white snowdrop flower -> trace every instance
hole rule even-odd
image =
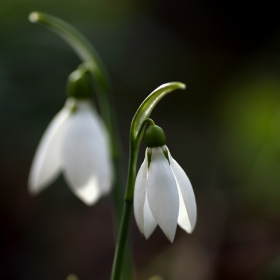
[[[110,155],[108,133],[103,122],[96,112],[89,98],[91,90],[84,73],[79,70],[75,70],[69,77],[70,89],[68,87],[68,92],[71,97],[68,98],[65,105],[60,112],[56,115],[47,128],[40,142],[34,157],[29,177],[28,187],[31,194],[37,194],[48,186],[63,172],[66,181],[75,195],[88,205],[94,204],[103,194],[107,194],[111,189],[112,185],[113,177],[112,165]]]
[[[169,240],[173,242],[176,231],[177,224],[189,234],[195,229],[197,214],[196,202],[192,186],[186,174],[179,164],[174,160],[165,144],[165,138],[163,130],[157,126],[152,126],[147,129],[146,136],[146,140],[148,148],[146,149],[145,158],[140,168],[136,178],[134,194],[134,212],[137,225],[142,234],[148,239],[158,224]]]

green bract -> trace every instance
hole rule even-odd
[[[156,125],[152,126],[150,126],[146,131],[145,138],[147,147],[153,148],[154,147],[161,147],[165,145],[166,144],[166,140],[164,132],[162,128]]]
[[[69,97],[73,97],[77,99],[89,99],[91,96],[92,91],[91,88],[91,82],[89,74],[86,70],[78,68],[78,69],[71,73],[68,78],[67,87],[66,92],[67,90],[67,96]]]
[[[178,82],[171,82],[162,85],[155,89],[142,103],[139,107],[134,116],[131,124],[130,133],[131,141],[136,144],[136,142],[139,142],[141,134],[141,130],[145,121],[150,115],[152,111],[158,102],[167,94],[175,90],[180,89],[185,89],[186,85],[182,83]]]

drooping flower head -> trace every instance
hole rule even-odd
[[[113,176],[108,135],[106,128],[102,120],[97,113],[90,99],[91,95],[91,86],[88,74],[84,69],[78,69],[69,76],[68,83],[68,98],[62,110],[56,115],[47,128],[40,142],[33,160],[28,182],[29,190],[32,194],[36,194],[47,187],[57,178],[60,173],[63,173],[66,181],[75,195],[81,199],[86,204],[90,205],[96,202],[100,196],[109,192],[112,186]]]
[[[167,147],[164,132],[159,126],[153,125],[146,130],[146,141],[147,147],[144,161],[140,168],[136,178],[134,194],[134,212],[137,225],[142,234],[148,239],[158,224],[169,240],[173,242],[176,231],[177,224],[190,234],[195,228],[197,212],[195,198],[191,183],[186,174],[179,164],[173,159]]]

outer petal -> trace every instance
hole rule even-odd
[[[176,182],[168,161],[165,157],[160,147],[152,149],[152,156],[150,165],[149,169],[149,173],[147,185],[147,192],[149,205],[152,213],[156,221],[170,241],[173,242],[176,230],[179,210],[179,197]]]
[[[69,116],[69,112],[68,108],[64,107],[54,118],[49,125],[46,130],[42,137],[34,157],[30,172],[29,177],[28,185],[30,193],[35,194],[42,190],[55,180],[61,170],[62,165],[61,156],[61,145],[63,138],[65,130],[65,125],[67,120]]]
[[[141,233],[143,233],[147,240],[154,230],[157,224],[151,212],[147,199],[147,195],[146,190],[148,174],[148,170],[147,151],[145,157],[145,158],[138,172],[135,183],[134,198],[134,213],[136,221],[136,222]]]
[[[109,148],[107,134],[104,126],[101,120],[95,112],[89,101],[77,101],[77,107],[76,112],[72,113],[67,123],[63,145],[62,156],[64,172],[65,178],[74,193],[85,203],[90,205],[96,202],[101,195],[108,192],[111,188],[113,179],[112,168],[109,153]]]
[[[148,239],[155,229],[157,225],[157,223],[155,220],[153,215],[152,214],[148,201],[147,195],[147,191],[146,191],[144,207],[144,235],[146,239]]]
[[[184,171],[178,163],[172,157],[170,153],[169,154],[170,164],[173,172],[177,181],[180,199],[180,209],[179,213],[178,222],[179,226],[181,227],[189,233],[191,233],[194,229],[196,224],[197,214],[197,209],[195,197],[191,183],[189,179]]]

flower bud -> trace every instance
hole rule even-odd
[[[69,76],[67,84],[67,96],[69,97],[73,97],[79,99],[88,99],[91,97],[92,91],[90,76],[86,69],[78,68],[78,69],[71,73]]]
[[[164,132],[162,128],[156,125],[152,125],[154,126],[150,126],[146,131],[146,136],[145,134],[146,139],[146,143],[147,147],[153,148],[156,147],[161,147],[165,145],[166,144],[166,140]]]

